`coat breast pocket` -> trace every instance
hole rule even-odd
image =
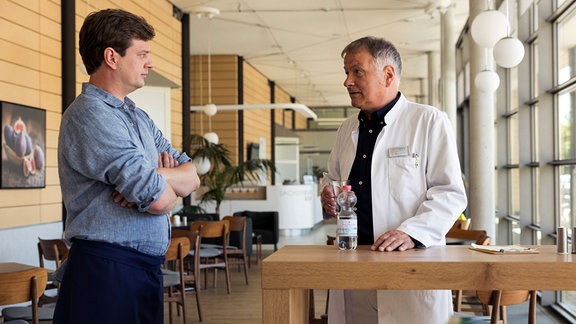
[[[391,194],[394,198],[411,201],[422,198],[425,194],[425,175],[419,163],[419,156],[406,156],[404,157],[396,157],[388,158],[388,176],[389,186]]]

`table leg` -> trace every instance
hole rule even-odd
[[[309,293],[309,289],[262,289],[263,323],[288,324],[308,324]]]
[[[256,236],[257,248],[257,265],[260,265],[262,260],[262,235],[260,234]]]

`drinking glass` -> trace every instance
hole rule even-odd
[[[327,172],[323,172],[323,176],[322,183],[323,187],[328,186],[332,189],[332,192],[334,196],[335,200],[337,196],[342,190],[343,186],[349,184],[349,180],[337,180],[332,178]],[[337,203],[336,206],[336,212],[340,212],[340,205],[339,207]]]

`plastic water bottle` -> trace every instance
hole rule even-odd
[[[357,202],[357,198],[349,185],[345,185],[342,192],[337,197],[336,201],[340,207],[341,207],[337,217],[337,244],[340,250],[355,250],[357,247],[358,233],[357,220],[357,216],[354,211],[354,207]]]

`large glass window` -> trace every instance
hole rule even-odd
[[[539,57],[538,53],[539,49],[537,39],[535,41],[529,44],[530,65],[531,73],[530,73],[532,81],[530,84],[531,90],[530,96],[532,100],[533,99],[537,98],[539,91],[539,68],[538,61]]]
[[[539,147],[539,130],[538,105],[534,104],[535,105],[530,106],[531,112],[531,151],[531,162],[538,166],[540,152]],[[542,221],[540,217],[539,198],[540,200],[539,191],[539,167],[533,167],[531,176],[532,180],[532,198],[533,224],[540,226]],[[538,232],[540,239],[542,233]],[[540,242],[536,243],[540,245]]]
[[[558,25],[558,60],[557,83],[561,84],[567,81],[575,75],[575,61],[576,33],[573,32],[576,30],[576,11],[572,11],[567,17],[563,18],[561,22]]]
[[[555,119],[555,158],[557,166],[555,168],[556,179],[555,202],[557,207],[556,218],[558,225],[570,228],[576,227],[575,214],[576,196],[574,190],[576,183],[575,166],[572,161],[576,158],[576,127],[574,121],[576,113],[575,107],[576,89],[568,89],[568,91],[556,94]],[[557,86],[569,86],[569,82],[576,76],[576,35],[574,31],[576,27],[576,10],[572,10],[555,22],[557,36],[555,49],[558,53],[555,64],[557,68],[556,75]],[[576,313],[576,291],[560,291],[558,301],[561,306],[572,314]],[[558,0],[556,5],[565,7],[569,5],[566,0]],[[576,238],[572,232],[572,244],[576,243]]]
[[[508,124],[508,164],[510,165],[509,174],[509,215],[519,218],[520,216],[520,173],[518,165],[519,161],[519,150],[518,143],[519,145],[518,114],[514,113],[507,118]],[[515,233],[511,234],[515,236]]]
[[[576,130],[574,120],[576,112],[574,108],[576,96],[576,91],[573,91],[560,95],[558,105],[558,151],[559,153],[558,158],[561,160],[576,158]]]
[[[511,168],[510,171],[510,208],[509,210],[511,215],[514,215],[519,217],[520,213],[520,173],[519,168]]]
[[[513,164],[515,165],[519,163],[519,139],[518,118],[518,114],[514,112],[508,119],[508,153],[509,155],[508,160],[508,164]]]
[[[564,165],[559,167],[559,199],[560,197],[559,206],[560,225],[570,228],[576,226],[575,217],[576,212],[575,208],[576,204],[576,167],[573,165]]]

